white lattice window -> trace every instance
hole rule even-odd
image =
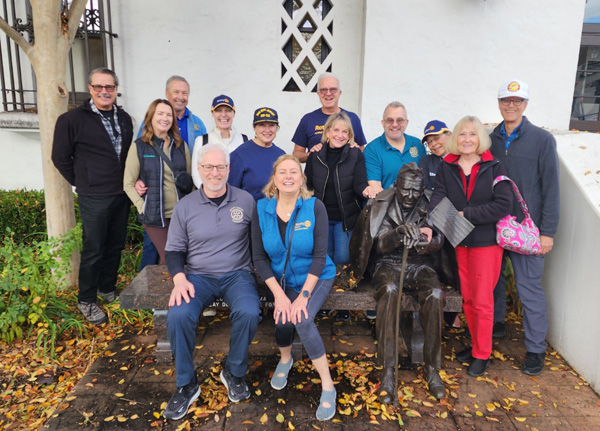
[[[282,5],[284,10],[282,17],[282,28],[281,33],[282,51],[281,70],[283,91],[293,91],[297,92],[316,91],[317,78],[322,72],[331,71],[332,65],[331,57],[333,28],[332,0],[285,0]]]

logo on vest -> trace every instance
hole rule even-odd
[[[241,223],[243,220],[243,209],[240,207],[234,207],[230,209],[230,211],[232,222],[237,223]]]
[[[417,157],[418,155],[418,149],[414,146],[410,148],[409,152],[412,157]]]
[[[295,231],[306,230],[311,226],[311,222],[308,220],[307,220],[303,222],[297,222],[294,229]]]

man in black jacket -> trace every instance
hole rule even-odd
[[[107,317],[97,304],[97,295],[108,302],[116,300],[115,286],[121,253],[125,243],[130,202],[123,190],[123,178],[125,161],[133,136],[132,120],[126,112],[115,104],[118,90],[118,78],[112,70],[100,68],[90,72],[88,86],[91,96],[82,106],[69,111],[58,118],[55,128],[52,156],[54,165],[67,181],[74,186],[77,193],[83,229],[83,243],[79,273],[78,308],[90,323],[99,324],[105,322]]]

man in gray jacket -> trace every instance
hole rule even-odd
[[[491,134],[492,145],[491,150],[492,154],[503,162],[510,177],[517,185],[528,207],[533,220],[540,231],[542,250],[539,255],[529,256],[505,251],[505,258],[510,257],[513,266],[518,295],[523,305],[523,323],[527,356],[521,368],[522,372],[529,375],[537,375],[541,373],[545,361],[546,337],[548,323],[546,298],[541,283],[544,267],[544,257],[553,247],[553,237],[557,229],[559,218],[559,184],[558,161],[555,139],[550,133],[530,123],[523,113],[527,106],[529,98],[529,85],[519,80],[506,81],[500,88],[498,96],[499,109],[504,120]],[[504,322],[506,310],[506,286],[503,266],[500,277],[494,292],[495,307],[493,336],[502,338],[506,333]],[[515,198],[511,213],[520,221],[524,217]]]

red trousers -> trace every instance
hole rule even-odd
[[[472,338],[472,354],[474,358],[483,359],[488,359],[492,350],[492,335],[494,308],[494,300],[493,291],[500,274],[503,253],[503,249],[497,245],[485,247],[456,247],[456,251],[461,287],[461,293],[464,301],[463,309]]]

